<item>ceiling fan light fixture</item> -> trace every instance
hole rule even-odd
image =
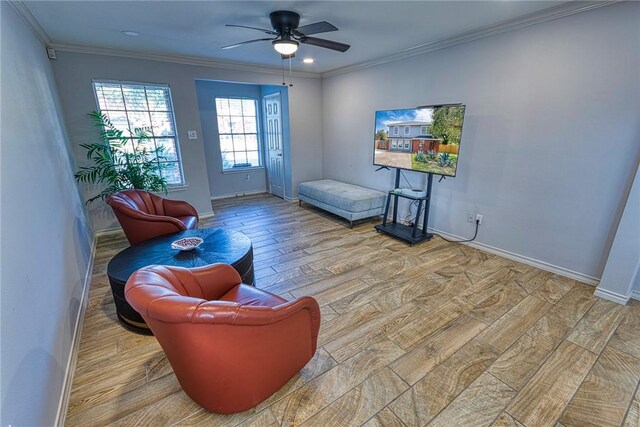
[[[278,39],[280,40],[274,40],[272,43],[275,50],[282,55],[290,55],[296,52],[298,48],[299,44],[296,40]]]

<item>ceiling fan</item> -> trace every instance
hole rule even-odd
[[[269,16],[273,30],[240,25],[228,24],[225,26],[251,29],[263,32],[273,37],[250,40],[222,47],[222,49],[229,49],[248,44],[265,41],[271,41],[275,50],[282,55],[283,59],[293,57],[298,48],[300,43],[306,44],[343,52],[347,51],[350,47],[350,45],[315,37],[309,35],[328,32],[339,30],[335,26],[325,21],[318,22],[299,27],[300,15],[292,11],[274,11]]]

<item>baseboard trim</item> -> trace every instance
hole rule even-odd
[[[96,234],[93,239],[91,253],[84,280],[79,311],[75,323],[73,336],[65,373],[65,377],[56,416],[55,425],[59,427],[64,427],[69,402],[78,355],[84,323],[84,319],[89,299],[89,290],[93,271],[94,263],[97,247],[98,239]]]
[[[110,237],[124,233],[123,229],[120,227],[114,227],[116,228],[112,228],[101,230],[96,232],[96,239],[102,239],[100,238]]]
[[[232,198],[238,198],[240,197],[254,195],[267,193],[266,192],[265,190],[258,190],[256,191],[251,191],[240,193],[233,193],[217,196],[212,196],[211,199],[212,201],[217,200]]]
[[[631,294],[631,299],[640,300],[640,290],[633,290]]]
[[[299,198],[297,197],[293,198],[293,197],[284,196],[284,200],[291,203],[294,203],[299,201]]]
[[[626,305],[631,298],[631,295],[628,296],[614,292],[605,289],[597,288],[594,293],[594,296],[608,300],[622,305]]]
[[[478,249],[516,261],[547,271],[585,283],[595,286],[599,284],[600,279],[595,277],[591,276],[558,266],[498,248],[479,242],[475,241],[473,242],[465,242],[464,244]],[[428,227],[428,231],[439,234],[449,238],[464,240],[463,237]]]
[[[215,216],[215,213],[212,211],[201,214],[199,214],[199,220],[207,219],[211,218]]]

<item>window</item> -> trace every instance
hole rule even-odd
[[[428,126],[424,125],[422,126],[421,127],[421,134],[424,135],[428,134]]]
[[[262,166],[258,136],[257,100],[247,98],[216,98],[215,100],[223,170],[232,170]]]
[[[404,133],[405,135],[409,135],[410,133],[410,126],[405,126],[404,129]]]
[[[396,126],[394,128],[394,135],[399,135],[399,128],[400,127]]]
[[[404,148],[408,150],[409,149],[411,148],[411,140],[405,140],[404,143]]]
[[[146,142],[151,150],[162,147],[163,151],[163,159],[159,159],[158,163],[164,165],[160,172],[170,186],[184,185],[184,181],[178,147],[170,90],[167,85],[102,81],[94,81],[93,86],[98,105],[102,114],[106,115],[116,128],[125,131],[125,135],[132,135],[135,129],[146,128],[149,138]],[[134,151],[133,136],[131,139],[131,151]]]
[[[396,140],[392,140],[391,145],[391,147],[395,149],[396,147],[397,149],[397,145]]]

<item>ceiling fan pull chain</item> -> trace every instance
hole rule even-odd
[[[290,56],[289,59],[289,68],[290,78],[290,82],[289,86],[292,87],[293,87],[292,70],[292,56]]]
[[[281,58],[282,62],[282,85],[286,86],[285,79],[285,70],[284,66],[285,60],[284,58]]]

